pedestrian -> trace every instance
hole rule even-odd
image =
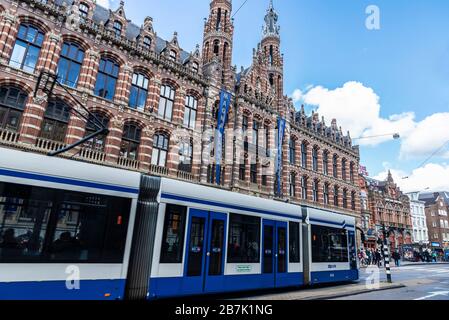
[[[393,254],[393,258],[395,261],[395,266],[398,267],[400,266],[400,257],[401,259],[399,252],[397,251],[396,250]]]
[[[432,262],[436,263],[437,261],[437,253],[435,252],[433,252],[432,257]]]
[[[380,250],[379,248],[376,252],[376,259],[378,267],[381,267],[382,265],[382,257],[380,251]]]

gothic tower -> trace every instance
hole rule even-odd
[[[278,15],[273,6],[273,0],[271,0],[265,16],[265,24],[263,27],[263,32],[261,45],[265,58],[268,62],[268,68],[270,85],[275,89],[276,95],[279,103],[281,103],[283,96],[283,57],[280,51],[280,28],[278,25]]]
[[[233,70],[231,66],[234,28],[231,18],[232,4],[232,0],[212,0],[210,4],[210,14],[208,19],[206,19],[204,29],[203,52],[204,74],[215,78],[217,84],[221,85],[229,90],[233,88]]]

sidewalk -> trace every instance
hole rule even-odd
[[[405,285],[397,283],[389,284],[385,282],[381,282],[378,289],[368,289],[364,283],[351,284],[338,286],[307,289],[283,293],[277,293],[254,297],[243,298],[240,300],[272,300],[281,301],[304,300],[324,300],[356,295],[361,294],[380,291],[396,289],[405,287]]]
[[[401,261],[401,263],[400,267],[409,266],[420,266],[425,265],[429,266],[442,265],[449,265],[449,262],[443,262],[431,263],[421,262],[417,262]],[[394,265],[394,261],[391,265],[391,268],[398,268]],[[365,269],[369,266],[362,266],[359,268],[364,269]],[[380,268],[384,268],[383,264]]]

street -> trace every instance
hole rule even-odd
[[[405,284],[405,288],[374,292],[334,299],[335,300],[423,300],[449,300],[449,264],[440,264],[438,265],[410,265],[392,269],[392,274],[393,282]],[[365,281],[369,276],[366,269],[361,269],[361,282]],[[384,269],[381,269],[381,282],[386,280]]]

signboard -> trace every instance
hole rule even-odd
[[[432,242],[431,246],[432,244],[432,247],[440,247],[440,243],[434,242]]]
[[[362,175],[368,177],[369,175],[368,170],[367,172],[367,167],[363,166],[360,166],[359,172],[361,176]]]
[[[216,167],[216,182],[219,186],[221,183],[221,172],[222,150],[223,136],[230,106],[231,100],[231,94],[223,89],[220,94],[220,102],[217,123],[217,127],[215,137],[215,145]]]
[[[236,270],[239,273],[250,273],[252,270],[252,266],[250,265],[237,265]]]

